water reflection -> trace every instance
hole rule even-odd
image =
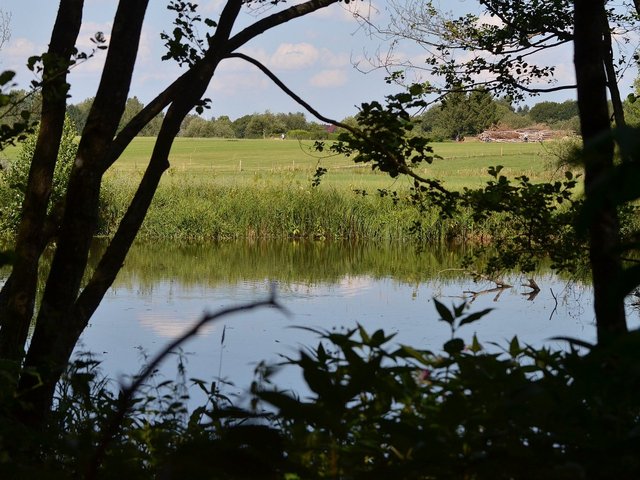
[[[111,375],[134,373],[142,360],[139,351],[156,352],[171,338],[175,338],[204,312],[265,298],[275,282],[280,300],[291,313],[289,317],[272,309],[230,317],[206,329],[187,346],[189,375],[208,380],[219,373],[242,388],[251,381],[253,365],[260,360],[277,361],[280,353],[289,355],[302,346],[315,343],[317,338],[311,332],[290,327],[300,326],[326,329],[352,327],[359,323],[371,331],[380,328],[397,334],[396,341],[423,348],[438,349],[449,336],[448,326],[438,321],[433,304],[434,296],[447,304],[470,300],[472,310],[495,309],[488,317],[462,331],[462,336],[469,340],[476,331],[481,341],[504,343],[517,334],[523,342],[539,345],[558,335],[594,340],[595,336],[589,289],[582,282],[566,282],[546,271],[536,272],[534,277],[541,290],[535,298],[529,298],[526,278],[513,275],[507,279],[514,287],[496,292],[489,291],[496,285],[486,281],[476,282],[459,267],[465,249],[436,246],[417,253],[411,245],[392,245],[322,242],[230,242],[211,244],[138,244],[132,250],[125,265],[82,338],[82,348],[103,353],[105,371]],[[283,375],[280,386],[299,386],[301,379]],[[104,246],[97,243],[93,253],[97,254]],[[223,327],[227,330],[222,343]]]
[[[212,286],[246,280],[269,279],[288,284],[301,283],[310,284],[339,282],[346,276],[369,276],[375,278],[391,277],[406,283],[418,283],[437,277],[442,280],[459,278],[464,275],[459,268],[462,256],[472,252],[461,246],[431,246],[418,253],[412,244],[377,244],[366,242],[327,242],[270,241],[254,242],[238,241],[234,242],[179,244],[167,243],[137,244],[132,249],[118,278],[118,285],[136,285],[141,288],[152,288],[157,281],[169,279],[178,281],[182,285],[203,285]],[[92,252],[92,258],[95,263],[105,245],[97,241]]]

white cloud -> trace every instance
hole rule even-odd
[[[326,68],[337,68],[346,66],[351,64],[350,56],[345,53],[336,53],[326,48],[319,49],[308,43],[300,43],[296,44],[284,43],[278,46],[275,52],[271,54],[262,48],[243,48],[242,52],[262,63],[270,69],[289,70],[299,70],[319,65]],[[225,71],[252,71],[256,69],[244,61],[238,61],[233,58],[224,62]]]
[[[138,59],[146,62],[156,60],[151,58],[153,51],[153,46],[158,43],[157,40],[157,34],[144,29],[143,28],[140,38],[138,53]]]
[[[227,96],[232,96],[249,92],[260,91],[265,90],[272,83],[260,72],[250,73],[230,72],[224,71],[215,75],[210,87],[213,91],[214,103],[216,96],[222,95]]]
[[[320,50],[320,62],[325,66],[333,68],[342,67],[350,64],[350,57],[345,53],[335,53],[326,48]]]
[[[6,47],[2,51],[2,56],[7,57],[24,59],[29,56],[41,53],[45,46],[40,46],[25,38],[18,38],[16,39],[12,39]]]
[[[374,282],[369,276],[354,276],[346,275],[337,283],[337,289],[341,291],[341,296],[348,297],[352,297],[361,294],[365,290],[370,290],[373,286]]]
[[[170,312],[161,312],[157,311],[153,313],[142,313],[138,315],[138,322],[144,327],[150,329],[159,336],[166,338],[176,338],[184,334],[192,325],[192,320],[186,321],[182,315],[178,315]],[[199,330],[198,335],[203,336],[210,335],[216,326],[209,324]]]
[[[260,62],[266,65],[270,64],[270,60],[271,56],[266,50],[262,48],[258,48],[244,47],[242,52]],[[250,66],[246,61],[242,60],[230,60],[225,62],[225,67],[228,63],[229,65],[233,64],[234,69],[251,69],[256,68]]]
[[[320,88],[332,88],[341,86],[347,84],[347,74],[342,70],[333,69],[331,70],[324,70],[313,76],[310,80],[310,85]]]
[[[316,63],[320,56],[319,50],[314,46],[308,43],[300,43],[296,44],[284,43],[279,45],[276,51],[271,58],[269,63],[274,69],[291,70],[295,70],[309,67]]]

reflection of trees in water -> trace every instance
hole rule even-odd
[[[548,321],[553,321],[558,318],[570,318],[586,326],[585,321],[587,313],[592,308],[592,293],[590,283],[581,278],[567,278],[554,273],[549,269],[540,269],[533,273],[523,274],[510,273],[500,277],[493,278],[464,269],[453,269],[460,274],[454,278],[445,279],[436,277],[428,282],[435,297],[452,299],[454,303],[466,302],[472,309],[475,302],[483,299],[498,308],[506,302],[512,302],[514,296],[524,304],[529,302],[543,305],[549,309]],[[420,285],[415,285],[412,298],[417,298]]]
[[[472,268],[459,268],[465,257],[473,248],[456,245],[429,245],[418,248],[409,243],[346,242],[324,241],[275,241],[238,241],[199,243],[175,243],[167,242],[139,243],[133,246],[110,292],[113,296],[134,294],[138,298],[152,298],[157,295],[170,302],[174,295],[183,296],[187,290],[192,294],[201,294],[212,287],[237,286],[258,298],[267,290],[270,283],[275,281],[278,292],[296,296],[307,296],[316,285],[330,285],[345,291],[344,295],[365,287],[372,280],[389,279],[412,286],[412,299],[418,299],[422,285],[428,282],[431,295],[455,298],[469,302],[480,296],[493,295],[492,301],[499,303],[503,295],[519,295],[524,301],[549,302],[570,317],[584,323],[586,309],[591,307],[591,292],[588,279],[553,275],[549,269],[542,268],[529,274],[508,273],[496,277],[499,281],[513,285],[508,291],[496,288],[496,282],[476,273]],[[105,246],[104,242],[95,241],[89,265],[91,271]],[[543,293],[537,298],[526,285],[532,277]],[[633,304],[633,296],[628,303],[640,315],[640,303]],[[43,268],[48,270],[49,256],[43,257]],[[550,321],[554,318],[555,312],[550,312]]]
[[[189,244],[174,244],[168,243],[138,244],[133,247],[116,282],[116,286],[133,285],[143,289],[147,285],[171,279],[185,285],[205,285],[210,286],[248,281],[277,281],[280,289],[290,285],[313,285],[321,283],[339,283],[349,278],[369,277],[374,278],[391,278],[408,283],[418,283],[435,278],[442,270],[459,265],[466,250],[460,247],[433,246],[419,251],[410,244],[386,244],[355,242],[271,241],[259,242],[238,241]],[[96,244],[96,251],[101,250],[101,245]]]
[[[493,295],[493,301],[498,302],[507,289],[497,287],[510,284],[509,295],[518,295],[525,301],[536,301],[538,293],[532,290],[532,282],[541,289],[545,301],[556,302],[556,307],[567,311],[572,317],[581,318],[590,302],[590,290],[582,279],[560,278],[544,268],[525,275],[513,273],[490,277],[479,274],[471,268],[460,268],[465,255],[470,253],[470,247],[443,245],[422,246],[419,250],[412,244],[395,243],[312,241],[237,241],[176,244],[168,242],[140,243],[133,247],[112,289],[112,294],[118,295],[120,289],[145,297],[152,297],[160,284],[164,299],[171,299],[174,287],[189,290],[234,285],[259,297],[273,281],[279,291],[286,294],[306,296],[316,285],[330,285],[344,290],[344,294],[365,288],[370,281],[391,278],[395,281],[414,286],[412,297],[417,299],[421,285],[428,283],[433,294],[459,298],[472,303],[478,296]],[[93,249],[98,252],[104,247],[98,241]]]
[[[587,309],[592,310],[592,294],[590,285],[573,281],[567,281],[562,288],[556,295],[558,302],[565,310],[568,317],[580,322],[584,320]]]

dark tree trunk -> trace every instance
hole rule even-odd
[[[117,10],[102,78],[85,126],[67,188],[66,205],[56,250],[38,314],[32,340],[25,361],[26,371],[37,371],[37,376],[26,373],[21,376],[19,390],[26,393],[23,398],[33,409],[24,415],[25,421],[38,424],[48,410],[55,385],[68,360],[65,336],[76,337],[70,320],[87,262],[89,249],[97,224],[101,180],[105,169],[107,153],[124,110],[136,58],[140,35],[148,0],[128,0],[120,2]],[[42,383],[41,389],[33,387]]]
[[[148,0],[128,0],[119,2],[101,83],[84,129],[67,189],[66,206],[60,230],[58,243],[38,314],[35,330],[24,364],[24,370],[19,383],[20,392],[26,408],[19,413],[25,423],[37,426],[46,421],[57,381],[67,365],[77,341],[105,293],[114,280],[143,221],[163,173],[168,167],[168,156],[175,137],[184,118],[200,101],[219,63],[235,49],[269,29],[334,3],[339,0],[311,0],[276,13],[256,23],[230,38],[233,26],[243,4],[242,0],[227,1],[205,55],[146,107],[114,138],[126,101],[136,56],[141,28]],[[103,174],[113,163],[140,129],[160,111],[169,105],[147,169],[135,196],[116,233],[88,283],[80,294],[81,281],[85,272],[90,244],[97,225],[99,192]]]
[[[575,0],[575,15],[574,60],[577,82],[578,103],[585,154],[585,194],[590,197],[599,182],[613,169],[614,147],[610,124],[606,93],[607,83],[605,64],[607,55],[605,42],[603,38],[608,32],[603,27],[606,21],[605,0]],[[619,334],[627,331],[623,299],[616,291],[614,286],[620,280],[622,271],[621,260],[618,252],[619,240],[619,227],[616,207],[610,199],[606,198],[590,220],[589,230],[590,242],[590,260],[592,272],[595,314],[597,325],[598,341],[602,343]]]
[[[5,284],[0,301],[0,358],[20,362],[24,354],[24,348],[34,308],[38,275],[38,262],[49,239],[47,235],[43,235],[55,167],[64,123],[68,88],[67,71],[80,28],[84,0],[62,0],[56,17],[48,52],[43,58],[42,110],[39,133],[30,170],[21,219],[16,240],[15,253],[16,257],[10,278]]]
[[[107,60],[102,81],[85,127],[79,148],[77,165],[72,172],[67,195],[68,206],[37,321],[33,337],[25,362],[25,372],[21,378],[19,388],[30,410],[21,413],[25,422],[36,425],[44,422],[58,381],[84,328],[117,274],[132,243],[143,221],[163,173],[169,167],[168,155],[183,120],[202,97],[220,60],[213,52],[172,88],[173,102],[166,115],[147,169],[135,196],[116,233],[88,284],[79,296],[80,283],[86,266],[90,244],[97,224],[99,191],[102,175],[114,159],[114,150],[121,147],[113,138],[126,101],[135,55],[130,42],[138,39],[147,0],[134,7],[130,4],[118,10]],[[116,61],[122,70],[124,49],[130,50],[129,65],[124,72],[110,69],[110,58]],[[117,29],[119,19],[138,18],[138,22],[130,23],[128,28]],[[235,12],[230,20],[229,32],[242,2],[231,2]],[[131,8],[140,9],[134,18]],[[122,36],[116,37],[118,30]]]

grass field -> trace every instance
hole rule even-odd
[[[386,188],[403,181],[390,179],[387,175],[371,171],[370,166],[358,164],[343,156],[330,156],[313,150],[314,141],[280,140],[252,140],[197,138],[181,138],[176,138],[170,157],[171,169],[168,176],[184,173],[191,173],[202,179],[216,180],[219,185],[235,185],[260,182],[276,183],[284,179],[306,182],[314,172],[319,163],[329,171],[324,182],[338,188]],[[418,174],[442,179],[450,188],[481,185],[488,177],[487,166],[503,165],[505,174],[511,177],[524,174],[534,179],[545,180],[556,174],[552,159],[553,143],[486,143],[473,141],[460,142],[433,143],[434,153],[439,156],[432,164],[419,168]],[[120,172],[130,176],[132,172],[142,173],[150,156],[155,138],[139,137],[134,140],[111,170],[111,174],[117,176]],[[17,155],[17,147],[10,147],[2,153],[10,159]]]
[[[143,238],[192,239],[257,237],[264,238],[312,237],[317,238],[362,238],[391,240],[407,238],[418,220],[422,227],[421,237],[435,240],[449,238],[476,238],[485,236],[485,227],[475,223],[468,212],[462,212],[453,219],[442,219],[436,210],[421,215],[403,194],[411,184],[408,178],[393,179],[383,173],[372,171],[369,165],[356,165],[351,159],[340,156],[326,156],[313,150],[314,141],[278,140],[236,140],[177,138],[170,156],[170,169],[164,176],[140,233]],[[485,143],[469,141],[461,143],[437,143],[432,146],[437,157],[433,164],[418,168],[419,175],[442,179],[450,189],[479,186],[490,178],[486,171],[489,166],[503,165],[505,174],[511,177],[526,175],[535,180],[547,180],[559,174],[553,166],[553,143]],[[103,186],[100,235],[113,235],[137,186],[153,148],[154,138],[136,138],[108,173]],[[360,196],[353,193],[356,188],[374,194],[379,187],[397,191],[405,200],[398,205],[376,195]],[[319,188],[311,188],[311,179],[319,163],[328,170]],[[3,152],[9,159],[17,153],[16,148]]]
[[[313,150],[313,141],[279,140],[237,140],[177,138],[170,156],[171,168],[168,177],[192,174],[202,180],[215,180],[220,185],[236,185],[262,183],[271,184],[298,182],[308,183],[319,162],[328,172],[322,183],[341,189],[363,189],[392,188],[399,183],[408,183],[407,179],[392,180],[387,175],[372,171],[369,165],[356,165],[352,160],[342,156],[328,156]],[[470,141],[459,143],[433,143],[434,152],[441,157],[435,160],[433,164],[418,169],[419,174],[442,179],[451,188],[457,189],[466,186],[478,186],[488,179],[487,167],[493,165],[503,165],[505,174],[512,176],[525,174],[533,179],[548,180],[554,171],[550,153],[551,143],[486,143]],[[150,155],[154,138],[136,138],[112,169],[113,176],[124,173],[128,176],[133,172],[142,172]]]

